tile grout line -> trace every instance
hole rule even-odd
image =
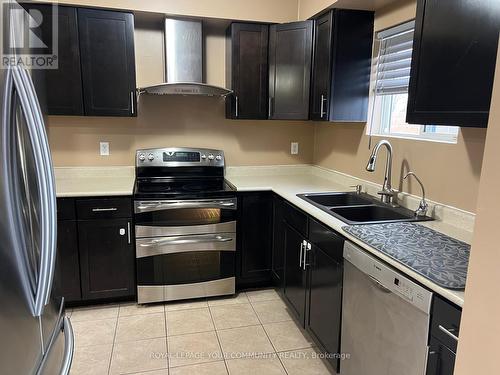
[[[281,364],[281,366],[287,375],[288,375],[288,371],[285,366],[285,365],[281,359],[281,356],[278,354],[283,352],[278,352],[278,351],[274,345],[273,342],[269,336],[264,325],[265,324],[261,322],[262,326],[262,328],[267,338],[271,344],[277,357]],[[257,319],[259,319],[259,323],[261,321],[259,316],[255,310],[252,303],[249,303],[252,305],[252,309],[255,311],[255,315],[257,315]],[[281,302],[285,303],[279,295],[279,293],[277,300],[281,301]],[[278,322],[276,323],[280,323],[282,322]],[[268,323],[271,324],[273,323]]]
[[[169,347],[168,332],[167,313],[167,306],[165,302],[163,305],[164,314],[165,328],[165,333],[166,353],[166,357],[167,373],[170,373],[170,363],[169,352],[170,354]]]
[[[261,323],[262,329],[264,332],[267,338],[271,344],[272,348],[274,349],[274,353],[277,357],[283,369],[287,375],[288,375],[288,372],[286,368],[281,360],[280,356],[279,356],[275,346],[274,345],[267,332],[265,329],[264,325],[261,320],[252,303],[250,303],[250,304],[260,323]]]
[[[215,332],[219,347],[222,355],[222,359],[224,363],[224,365],[226,369],[226,373],[229,375],[229,369],[226,361],[225,354],[222,347],[219,336],[217,328],[212,314],[211,307],[209,304],[209,313],[211,317]]]
[[[113,338],[112,348],[111,349],[111,353],[108,366],[108,375],[111,373],[111,366],[113,357],[114,349],[117,333],[119,316],[120,308],[122,306],[118,305],[118,309],[116,319],[115,330]]]
[[[271,344],[274,350],[274,353],[280,362],[281,366],[287,375],[288,375],[288,371],[285,366],[283,362],[278,354],[279,353],[273,343],[267,332],[265,326],[264,328],[264,324],[260,319],[259,315],[255,309],[252,303],[250,303],[254,312],[262,326],[262,331],[263,329],[264,333]],[[281,300],[281,298],[278,299]]]

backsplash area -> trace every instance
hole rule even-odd
[[[225,119],[225,106],[221,99],[206,97],[193,97],[171,96],[167,97],[141,96],[139,101],[137,118],[100,117],[75,117],[55,116],[49,117],[49,139],[54,163],[56,167],[69,166],[133,166],[135,150],[140,148],[178,146],[217,148],[224,150],[228,165],[310,164],[313,158],[314,129],[312,123],[300,121],[277,121],[231,120]],[[110,156],[99,156],[99,144],[102,140],[110,143]],[[299,142],[299,155],[290,155],[290,142]]]

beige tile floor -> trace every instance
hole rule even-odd
[[[90,374],[95,375],[107,374],[166,375],[246,375],[280,375],[327,375],[335,373],[315,355],[317,350],[309,336],[293,321],[279,295],[272,289],[241,292],[235,297],[209,299],[142,306],[132,303],[128,303],[69,309],[67,313],[71,320],[75,334],[76,348],[71,371],[72,375]]]

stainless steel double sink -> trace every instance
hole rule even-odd
[[[396,207],[383,203],[375,198],[365,193],[347,192],[335,192],[333,193],[321,193],[297,194],[298,197],[306,201],[348,224],[368,224],[394,222],[409,222],[433,220],[431,217],[417,217],[414,212],[403,207]]]

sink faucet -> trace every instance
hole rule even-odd
[[[392,174],[391,175],[392,167],[392,147],[388,140],[380,140],[375,146],[370,157],[367,165],[366,170],[370,172],[374,172],[379,151],[382,146],[385,146],[387,149],[387,155],[385,172],[383,185],[382,190],[377,194],[381,195],[381,199],[383,203],[393,204],[394,197],[396,196],[396,191],[392,188],[391,184]]]
[[[404,179],[407,179],[407,177],[412,176],[416,179],[420,186],[422,191],[422,198],[420,202],[419,206],[415,212],[415,216],[420,217],[426,216],[428,208],[428,205],[425,198],[425,189],[423,184],[421,181],[415,173],[410,171],[404,177]]]

